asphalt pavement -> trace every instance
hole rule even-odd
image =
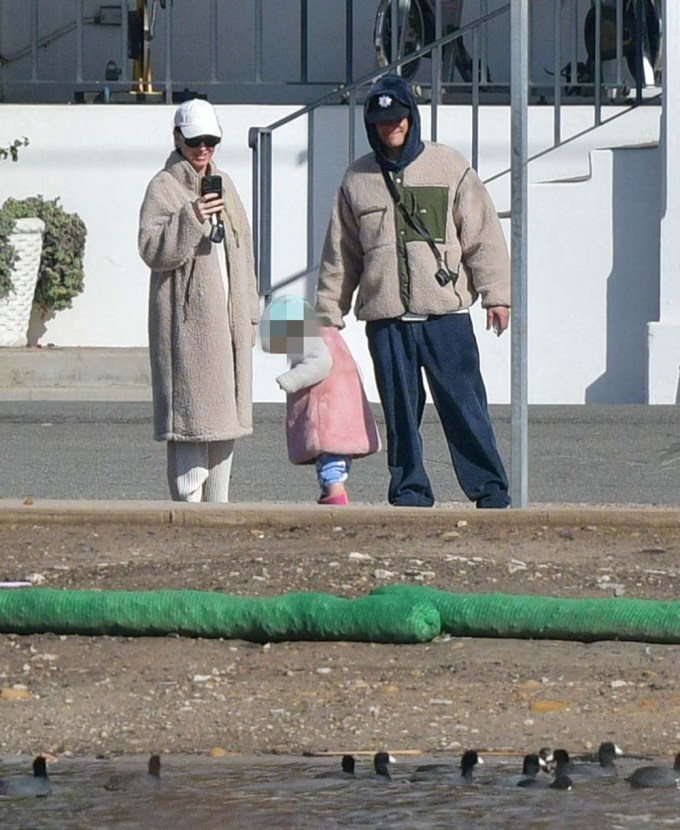
[[[153,440],[150,402],[0,401],[0,499],[99,500],[168,500],[164,444]],[[680,406],[530,406],[529,411],[529,505],[650,505],[673,508],[680,505]],[[255,404],[255,434],[237,442],[232,478],[231,501],[254,503],[313,503],[317,493],[313,467],[295,467],[287,461],[284,425],[285,409],[283,404]],[[441,427],[432,406],[427,406],[422,431],[426,463],[439,505],[468,503],[455,481]],[[354,504],[385,505],[388,484],[385,452],[354,462],[349,485],[350,498]],[[491,406],[500,452],[511,469],[511,427],[509,406]],[[383,435],[382,415],[376,406],[376,415]]]

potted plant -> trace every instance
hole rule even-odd
[[[39,195],[20,200],[9,198],[0,209],[0,346],[26,346],[27,332],[31,311],[34,304],[43,318],[54,312],[71,307],[72,299],[83,291],[83,263],[86,229],[82,219],[76,214],[69,214],[60,206],[58,197],[48,201]],[[29,249],[30,236],[42,240],[42,249],[37,258]],[[34,277],[23,274],[24,267],[28,270],[33,269]]]

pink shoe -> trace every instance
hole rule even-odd
[[[346,506],[349,502],[349,500],[346,492],[342,492],[333,496],[322,496],[317,499],[318,504],[342,506]]]

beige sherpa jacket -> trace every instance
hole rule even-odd
[[[408,275],[408,308],[404,303],[400,289],[397,226],[394,203],[373,153],[363,156],[348,167],[336,196],[323,250],[317,288],[317,312],[330,318],[332,325],[341,327],[356,291],[355,314],[360,321],[401,317],[406,311],[421,314],[445,314],[469,307],[480,296],[484,307],[510,305],[510,269],[506,241],[493,203],[483,183],[461,154],[448,146],[426,142],[424,151],[398,175],[402,177],[400,185],[409,188],[445,188],[448,192],[443,239],[437,245],[448,268],[459,274],[456,284],[440,285],[435,278],[436,259],[426,240],[412,234],[405,244],[405,265]]]
[[[178,152],[173,152],[160,172],[150,181],[141,208],[138,240],[141,257],[151,269],[148,324],[154,410],[154,433],[156,440],[213,441],[234,439],[252,432],[252,325],[258,320],[258,305],[250,229],[246,213],[229,176],[218,170],[207,171],[222,176],[225,205],[225,247],[229,276],[229,299],[225,306],[225,290],[215,245],[209,240],[210,223],[199,221],[192,205],[199,192],[199,176]]]

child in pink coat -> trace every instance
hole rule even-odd
[[[381,445],[376,423],[367,400],[357,366],[338,328],[320,324],[312,308],[299,297],[285,297],[272,301],[263,331],[263,345],[266,351],[288,354],[292,367],[277,378],[277,382],[287,395],[287,413],[286,430],[289,460],[294,464],[314,464],[321,493],[317,500],[319,504],[346,505],[349,501],[345,486],[350,471],[352,459],[377,452]]]

